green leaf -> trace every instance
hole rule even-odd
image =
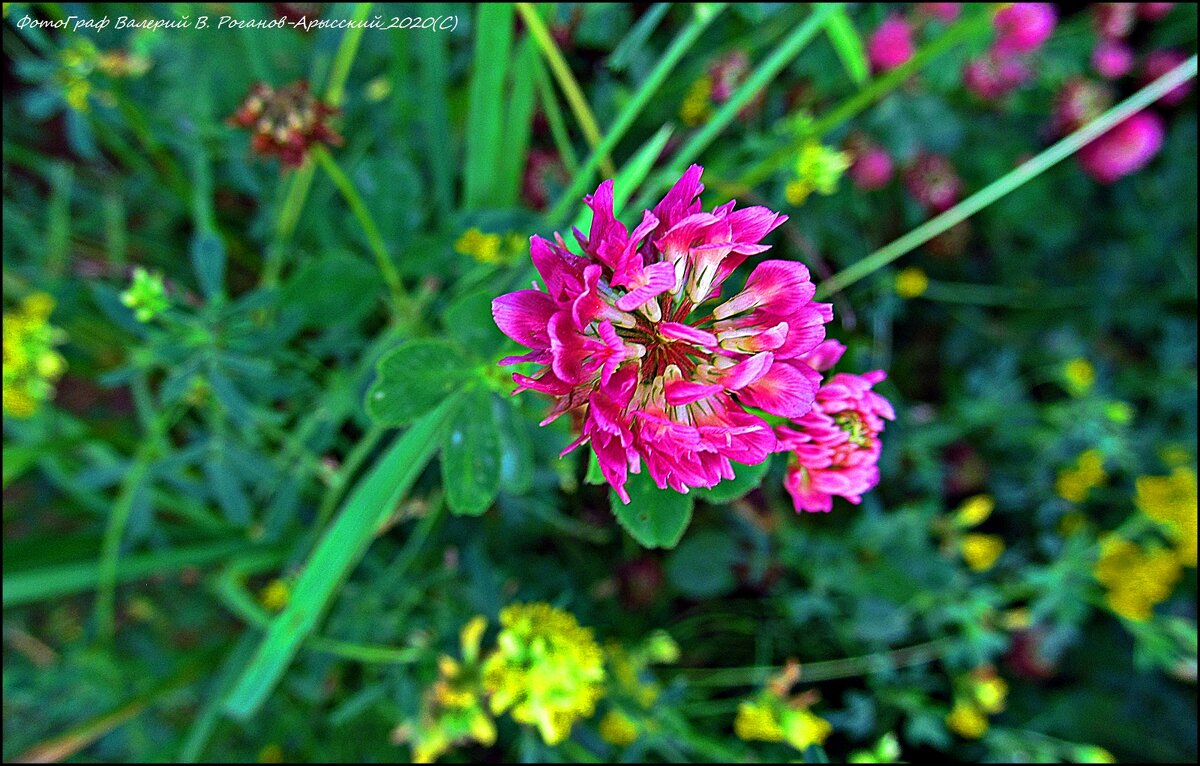
[[[200,232],[193,238],[190,249],[191,262],[201,290],[207,298],[211,299],[220,293],[223,285],[226,260],[225,248],[220,238],[211,231]]]
[[[462,347],[480,357],[486,357],[492,354],[506,343],[507,339],[496,325],[492,315],[491,304],[497,292],[494,287],[486,287],[468,293],[455,300],[445,311],[444,321],[448,334],[460,343]]]
[[[501,434],[501,487],[508,492],[523,494],[529,492],[532,487],[534,460],[533,442],[530,436],[528,422],[516,409],[512,402],[493,397],[493,410],[495,411]]]
[[[771,462],[769,458],[754,466],[748,466],[735,463],[735,479],[724,480],[712,488],[696,490],[699,497],[712,503],[726,503],[740,498],[758,486],[769,469]]]
[[[731,591],[736,584],[732,569],[738,558],[736,542],[728,533],[721,531],[705,530],[691,536],[672,552],[666,563],[666,575],[673,585],[687,596],[699,599],[715,597]]]
[[[852,81],[859,86],[869,79],[869,65],[863,42],[847,13],[841,8],[828,15],[825,21],[825,30]]]
[[[448,507],[456,515],[480,515],[492,504],[498,492],[501,474],[501,453],[500,434],[491,395],[482,389],[476,389],[464,394],[462,409],[446,436],[442,456],[442,473]]]
[[[660,490],[645,471],[639,474],[630,475],[625,487],[630,497],[630,503],[626,506],[614,492],[610,495],[611,508],[618,521],[638,543],[647,548],[674,548],[679,542],[692,517],[693,497],[670,490]]]
[[[320,539],[297,581],[287,606],[272,621],[258,650],[225,702],[225,708],[231,715],[244,720],[254,715],[283,675],[302,643],[316,628],[321,617],[340,589],[345,579],[365,553],[377,529],[392,513],[396,505],[412,486],[436,451],[460,407],[461,399],[455,395],[412,425],[374,465],[343,505],[342,510]]]
[[[439,404],[470,377],[471,373],[467,360],[455,345],[443,340],[433,339],[419,339],[401,345],[381,358],[377,366],[378,378],[367,392],[365,406],[367,414],[380,425],[398,426],[409,423]]]
[[[467,126],[464,190],[464,209],[471,210],[487,207],[496,200],[500,160],[503,150],[503,116],[506,100],[504,89],[512,40],[513,6],[510,2],[479,5],[475,18],[474,56],[470,84]]]

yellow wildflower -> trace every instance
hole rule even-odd
[[[1058,475],[1056,483],[1056,490],[1060,497],[1071,502],[1083,502],[1092,489],[1103,484],[1107,477],[1104,467],[1104,458],[1099,450],[1092,449],[1086,451],[1079,456],[1074,467],[1061,470]]]
[[[1154,606],[1168,598],[1181,575],[1180,564],[1174,553],[1164,549],[1145,549],[1133,542],[1117,535],[1110,535],[1101,540],[1100,556],[1093,569],[1093,577],[1107,589],[1106,603],[1115,614],[1133,621],[1144,621],[1150,618]]]
[[[957,526],[964,528],[969,528],[977,526],[987,519],[993,511],[995,506],[993,498],[988,495],[975,495],[965,500],[955,513],[954,521]]]
[[[284,579],[274,579],[265,586],[259,593],[259,602],[267,611],[277,612],[283,609],[290,599],[291,589],[290,585]]]
[[[989,727],[987,716],[974,704],[968,701],[956,700],[955,704],[945,718],[945,722],[950,729],[960,736],[967,739],[979,739],[985,734]]]
[[[637,739],[639,732],[636,722],[626,714],[618,710],[611,710],[601,720],[598,727],[601,738],[611,744],[622,747],[627,746]]]
[[[739,704],[734,724],[734,731],[739,738],[748,741],[755,740],[773,742],[780,742],[785,740],[785,732],[772,707],[768,702],[761,701],[744,701]]]
[[[62,340],[63,333],[48,323],[54,304],[53,298],[44,293],[35,293],[25,298],[15,312],[4,312],[2,333],[3,363],[3,411],[15,417],[30,417],[36,412],[38,404],[51,398],[54,392],[54,384],[66,369],[65,360],[53,347]]]
[[[438,657],[439,678],[423,695],[420,717],[414,731],[404,727],[398,730],[402,739],[412,738],[412,760],[417,763],[431,763],[453,746],[473,741],[489,747],[496,740],[495,725],[485,708],[484,698],[478,661],[480,640],[486,627],[486,620],[480,615],[467,622],[460,633],[460,644],[463,657],[462,663],[446,655]]]
[[[711,113],[711,96],[713,84],[712,78],[706,75],[693,82],[683,100],[680,110],[680,117],[686,125],[694,127],[707,121]]]
[[[960,542],[960,551],[964,560],[973,571],[982,572],[992,568],[1005,550],[1005,545],[1003,539],[996,535],[972,533],[964,535]]]
[[[798,156],[795,166],[796,178],[785,187],[785,197],[790,205],[800,205],[814,192],[824,195],[829,195],[835,192],[840,178],[852,163],[851,154],[832,149],[821,144],[817,141],[812,140],[805,143]]]
[[[581,626],[573,615],[545,603],[514,604],[501,611],[500,620],[502,628],[496,648],[483,663],[483,685],[490,696],[490,706],[493,713],[509,711],[517,722],[535,726],[547,744],[556,745],[567,737],[575,721],[593,715],[596,703],[602,695],[605,676],[602,653],[590,629]]]
[[[1008,686],[1004,679],[997,674],[994,668],[988,667],[983,667],[977,669],[970,674],[968,682],[969,688],[974,701],[982,712],[989,714],[996,714],[1004,710],[1008,691]]]
[[[1180,564],[1194,568],[1197,563],[1197,475],[1191,468],[1182,466],[1174,469],[1169,476],[1141,476],[1135,480],[1135,504],[1148,517],[1162,524],[1177,546],[1176,551]]]
[[[500,261],[501,243],[501,235],[492,233],[485,233],[477,227],[468,230],[461,235],[454,245],[456,251],[462,254],[467,255],[483,263],[496,263]]]
[[[894,287],[896,294],[902,298],[909,299],[918,297],[925,293],[928,287],[929,279],[923,270],[917,267],[907,267],[898,273],[895,278]]]
[[[782,722],[786,740],[795,749],[802,751],[813,745],[822,745],[833,729],[829,722],[813,713],[808,708],[786,708],[783,712]]]
[[[1096,373],[1093,365],[1086,359],[1080,357],[1069,360],[1063,366],[1062,373],[1065,386],[1073,395],[1080,396],[1087,393],[1095,382]]]

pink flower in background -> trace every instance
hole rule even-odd
[[[1012,56],[998,56],[993,52],[989,52],[980,57],[972,60],[964,66],[963,75],[964,85],[974,94],[987,101],[995,100],[1005,95],[1028,81],[1030,74],[1029,67],[1019,58]]]
[[[723,57],[711,66],[709,72],[712,82],[711,98],[715,104],[723,104],[731,97],[734,91],[745,79],[750,67],[750,62],[746,53],[740,50],[736,50]]]
[[[1097,3],[1092,6],[1093,23],[1098,34],[1105,38],[1124,38],[1131,32],[1135,24],[1138,10],[1137,3]]]
[[[552,242],[533,236],[530,254],[547,290],[529,289],[504,295],[493,301],[493,317],[502,331],[532,352],[500,361],[504,365],[531,362],[540,366],[533,375],[513,374],[519,388],[544,392],[556,401],[543,425],[568,412],[579,418],[581,434],[563,453],[590,442],[605,477],[625,503],[627,475],[645,469],[660,488],[710,487],[733,474],[731,463],[758,464],[777,448],[771,426],[745,408],[751,406],[782,417],[799,418],[811,410],[821,376],[801,358],[821,344],[833,307],[811,301],[816,290],[803,264],[776,260],[762,261],[747,277],[743,290],[719,302],[723,281],[748,257],[770,249],[759,241],[787,218],[760,206],[735,210],[733,201],[705,213],[699,203],[701,167],[693,165],[653,210],[647,210],[632,233],[613,216],[613,181],[606,181],[585,201],[594,212],[589,234],[574,232],[583,255],[570,252],[561,237]]]
[[[1131,49],[1123,41],[1106,39],[1099,42],[1092,55],[1092,64],[1097,73],[1107,79],[1114,79],[1124,76],[1132,70],[1134,62],[1134,55]]]
[[[918,3],[917,7],[920,12],[928,16],[936,18],[944,22],[948,23],[957,19],[960,14],[961,8],[961,3]]]
[[[939,155],[923,154],[906,170],[905,183],[911,195],[928,211],[939,213],[951,208],[961,196],[962,186],[953,166],[945,157]]]
[[[1112,92],[1106,85],[1082,78],[1075,78],[1066,82],[1056,97],[1052,121],[1052,128],[1056,134],[1063,135],[1074,131],[1095,119],[1112,104]]]
[[[911,34],[912,30],[908,22],[896,15],[889,15],[879,27],[870,36],[867,47],[869,61],[875,71],[886,71],[899,66],[908,61],[915,54]]]
[[[1175,3],[1148,3],[1138,3],[1138,13],[1140,17],[1148,21],[1158,21],[1170,12]]]
[[[993,24],[997,34],[993,50],[999,55],[1004,55],[1031,52],[1039,48],[1052,34],[1056,24],[1056,13],[1052,3],[1014,3],[999,10],[994,17]]]
[[[819,389],[811,411],[791,424],[777,427],[780,451],[791,452],[784,486],[792,496],[797,512],[827,512],[831,510],[833,497],[840,496],[855,504],[861,503],[861,495],[873,488],[879,481],[878,460],[881,448],[879,436],[884,429],[885,421],[894,419],[895,413],[889,401],[871,388],[887,376],[878,370],[861,375],[838,373]],[[824,370],[836,363],[845,349],[836,341],[827,341],[809,356],[809,361],[817,370]]]
[[[869,145],[859,151],[849,172],[854,183],[859,189],[866,191],[875,190],[886,186],[891,180],[894,170],[894,164],[889,154],[881,147],[874,145]]]
[[[1144,167],[1159,151],[1163,143],[1164,129],[1161,119],[1151,112],[1144,111],[1133,115],[1079,150],[1079,162],[1086,172],[1101,183],[1111,183]]]
[[[1148,83],[1162,76],[1184,62],[1187,57],[1178,51],[1163,48],[1148,55],[1143,65],[1143,83]],[[1174,88],[1161,97],[1161,102],[1168,105],[1176,105],[1185,99],[1191,88],[1191,80],[1189,79]]]

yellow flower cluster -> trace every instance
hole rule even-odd
[[[1074,358],[1065,363],[1062,370],[1063,380],[1068,391],[1077,396],[1082,396],[1090,390],[1094,383],[1096,375],[1094,367],[1086,358]]]
[[[956,543],[959,552],[970,569],[977,572],[987,571],[992,568],[1004,552],[1006,547],[1003,538],[997,535],[972,532],[963,533],[959,530],[970,529],[984,522],[993,512],[995,505],[993,498],[988,495],[976,495],[965,500],[952,516],[952,527],[942,526],[951,546]]]
[[[988,495],[975,495],[965,500],[955,513],[954,522],[958,527],[969,528],[977,526],[991,516],[995,506],[994,499]]]
[[[495,715],[509,710],[516,721],[536,727],[547,744],[554,745],[566,738],[576,720],[591,716],[603,691],[605,676],[603,654],[590,629],[580,626],[574,616],[544,603],[510,605],[500,613],[501,630],[496,648],[483,663],[483,687],[490,696],[490,708]]]
[[[461,663],[446,655],[439,657],[438,665],[439,677],[423,698],[419,722],[412,736],[414,763],[431,763],[452,747],[474,741],[486,746],[493,744],[496,737],[496,727],[486,709],[480,681],[479,654],[480,644],[486,625],[486,619],[479,615],[466,624],[459,635],[463,659]]]
[[[929,279],[923,270],[917,267],[907,267],[898,273],[895,278],[894,287],[896,294],[902,298],[909,299],[918,297],[926,292],[929,284]]]
[[[811,708],[817,698],[814,692],[790,696],[790,689],[799,678],[799,666],[791,660],[781,672],[771,679],[755,698],[740,702],[734,722],[734,732],[741,739],[749,741],[785,742],[798,751],[802,751],[813,745],[822,745],[833,729],[829,722],[812,712]]]
[[[680,116],[683,122],[690,127],[694,127],[707,121],[712,113],[712,104],[711,97],[713,82],[710,76],[705,75],[693,82],[683,100],[680,110]]]
[[[611,682],[611,694],[625,707],[614,707],[600,721],[599,733],[606,742],[622,747],[632,743],[643,731],[653,725],[646,715],[652,708],[661,693],[661,688],[655,681],[646,679],[646,671],[649,664],[677,662],[680,652],[677,643],[664,631],[656,631],[639,645],[629,649],[612,641],[605,648],[608,665],[608,676]]]
[[[70,108],[78,112],[86,112],[90,109],[89,100],[93,95],[103,103],[110,106],[116,103],[112,94],[104,90],[95,90],[91,78],[93,73],[98,72],[113,78],[124,77],[139,77],[150,69],[150,61],[147,57],[118,50],[100,51],[92,41],[81,36],[75,38],[59,52],[57,79],[64,99]]]
[[[1092,489],[1101,485],[1107,480],[1107,474],[1104,468],[1104,458],[1099,450],[1093,449],[1086,451],[1079,456],[1074,466],[1060,471],[1056,483],[1056,491],[1059,496],[1071,502],[1079,503],[1084,501]]]
[[[1175,468],[1169,476],[1140,476],[1135,483],[1135,504],[1148,517],[1162,524],[1175,544],[1175,553],[1181,566],[1197,567],[1197,477],[1195,471],[1188,467],[1181,466]]]
[[[790,205],[800,205],[814,192],[824,195],[831,195],[836,189],[840,178],[852,163],[851,154],[826,147],[814,139],[805,143],[798,156],[795,166],[796,178],[785,186],[785,197]]]
[[[49,318],[54,306],[54,300],[46,293],[35,293],[23,299],[17,310],[3,314],[3,411],[15,417],[26,418],[34,415],[40,402],[46,401],[53,395],[55,383],[65,370],[65,360],[53,347],[63,339],[63,333],[49,324]]]
[[[454,248],[458,253],[469,256],[482,263],[491,264],[500,264],[512,261],[522,253],[526,246],[526,240],[518,233],[509,233],[505,235],[494,233],[486,233],[475,226],[463,233],[455,243]]]
[[[1008,691],[1007,684],[990,665],[976,669],[966,676],[958,680],[954,703],[945,720],[947,727],[963,738],[970,739],[978,739],[984,735],[989,727],[988,716],[998,714],[1004,710]]]
[[[960,541],[960,551],[964,560],[970,569],[977,572],[987,571],[993,567],[1005,550],[1005,544],[1001,536],[990,534],[971,533],[963,536]]]
[[[1168,598],[1181,575],[1180,563],[1174,552],[1164,548],[1148,549],[1116,534],[1107,536],[1101,540],[1099,558],[1093,569],[1094,578],[1107,589],[1106,604],[1116,614],[1132,621],[1144,621],[1150,618],[1154,606]]]

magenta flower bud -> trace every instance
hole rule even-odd
[[[994,49],[997,54],[1027,53],[1038,49],[1052,34],[1056,24],[1056,13],[1052,3],[1014,3],[999,10],[994,17],[993,25],[997,34]]]
[[[851,177],[857,188],[866,191],[876,190],[888,185],[894,173],[894,164],[889,154],[879,146],[869,146],[859,153],[849,171]]]
[[[914,47],[911,35],[912,30],[908,22],[894,14],[888,16],[884,21],[870,36],[867,47],[869,61],[875,71],[885,71],[896,68],[909,60],[914,55]]]
[[[879,483],[878,461],[881,449],[880,437],[886,421],[895,419],[893,407],[887,399],[871,389],[887,376],[879,370],[861,375],[839,373],[819,389],[812,410],[794,423],[777,428],[780,450],[791,452],[784,486],[792,497],[797,512],[827,512],[831,510],[833,497],[840,496],[855,504],[860,503],[862,495]]]
[[[1157,21],[1163,18],[1173,7],[1176,3],[1138,3],[1138,14],[1141,18],[1151,22]]]
[[[1092,6],[1093,22],[1096,31],[1101,37],[1111,39],[1124,38],[1131,32],[1135,24],[1138,10],[1136,3],[1097,3]]]
[[[1100,182],[1108,184],[1142,169],[1160,151],[1164,137],[1164,128],[1161,119],[1151,112],[1142,111],[1133,115],[1082,148],[1078,153],[1079,163],[1088,174]]]
[[[985,101],[992,101],[1000,98],[1023,84],[1029,79],[1030,71],[1026,64],[1018,58],[1008,55],[997,55],[992,51],[981,57],[970,61],[964,66],[963,75],[964,85],[973,93]]]
[[[1099,42],[1092,55],[1092,64],[1097,73],[1106,79],[1116,79],[1127,74],[1133,69],[1134,57],[1132,50],[1122,41],[1111,39],[1104,39]]]
[[[1143,63],[1143,84],[1148,83],[1162,76],[1187,60],[1185,55],[1177,51],[1169,49],[1163,49],[1150,53]],[[1185,99],[1191,88],[1191,80],[1187,80],[1166,93],[1161,99],[1162,103],[1169,105],[1176,105]]]
[[[940,213],[952,207],[961,196],[962,184],[949,160],[939,155],[926,154],[919,157],[905,173],[905,183],[912,197],[927,210],[934,213]]]
[[[960,14],[961,8],[961,3],[918,3],[917,8],[923,14],[930,17],[936,18],[943,22],[948,23],[952,22],[957,19]]]
[[[1107,86],[1087,79],[1075,78],[1066,83],[1056,97],[1052,122],[1053,129],[1056,134],[1063,135],[1074,131],[1096,118],[1112,104],[1112,93]]]

